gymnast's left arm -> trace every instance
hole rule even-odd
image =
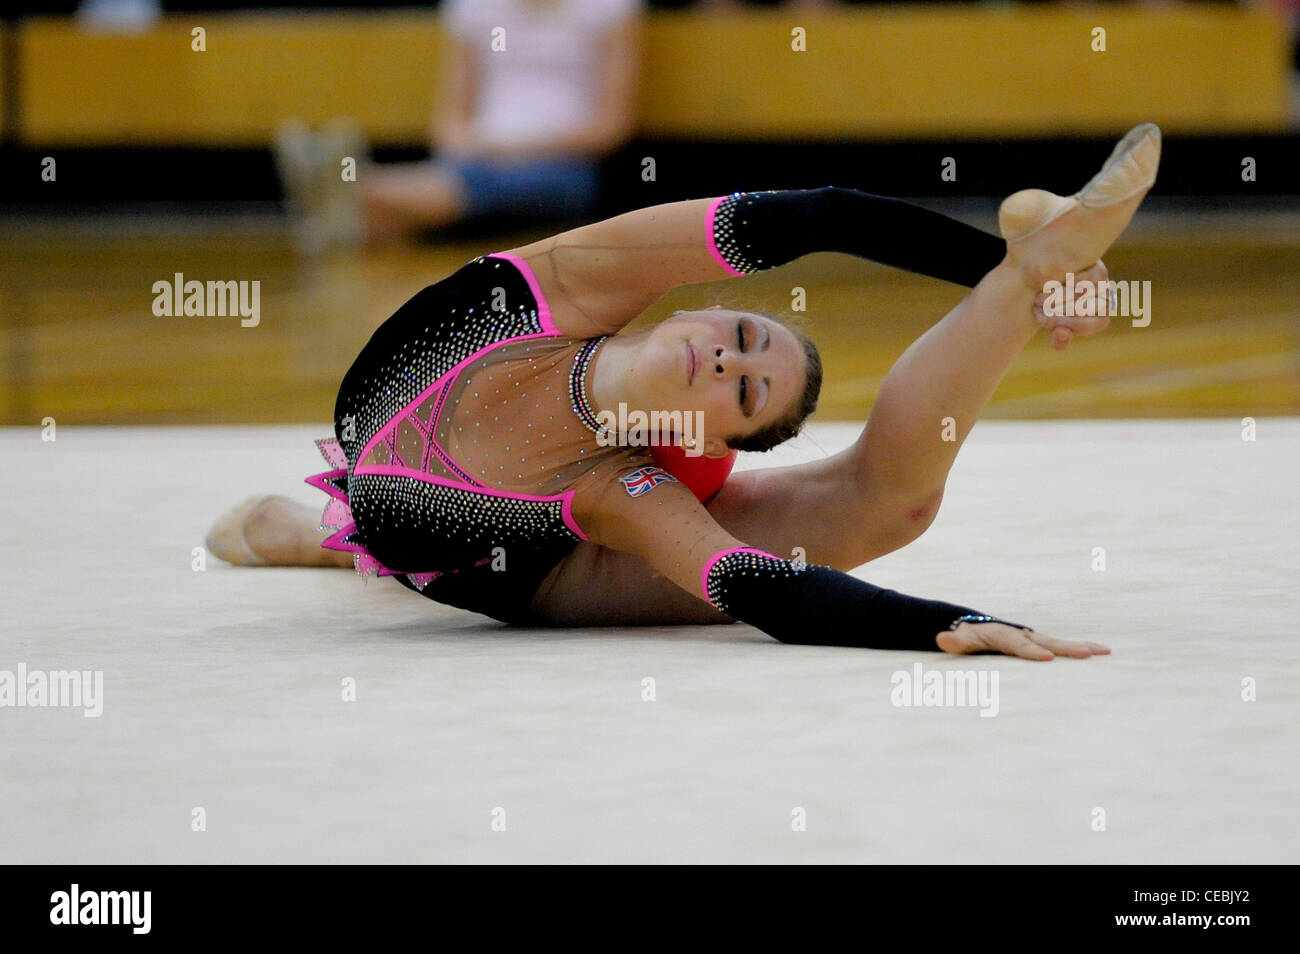
[[[773,268],[815,251],[837,251],[971,287],[1001,262],[1007,252],[1003,239],[900,199],[832,186],[811,189],[752,192],[649,206],[510,250],[530,264],[559,331],[571,337],[582,338],[617,332],[664,294],[681,285],[713,281]]]
[[[797,563],[747,545],[728,534],[684,486],[670,479],[643,489],[652,474],[640,473],[631,496],[622,478],[574,503],[592,542],[638,555],[661,574],[731,617],[749,623],[782,642],[811,645],[956,652],[996,651],[1036,659],[1048,659],[1056,655],[1091,655],[1073,650],[1082,645],[1039,635],[1018,624],[987,616],[966,606],[910,596],[877,586],[826,566]]]

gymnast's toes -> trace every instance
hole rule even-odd
[[[258,495],[247,499],[221,516],[208,532],[205,542],[208,551],[224,561],[239,566],[260,566],[274,563],[250,543],[247,533],[252,532],[255,538],[265,538],[268,519],[268,508],[262,505],[277,498],[265,495]]]
[[[250,498],[219,521],[209,538],[222,546],[225,552],[217,551],[217,555],[237,565],[256,565],[310,567],[354,567],[352,553],[321,548],[322,541],[334,531],[320,527],[321,513],[319,509],[285,496],[272,495]]]

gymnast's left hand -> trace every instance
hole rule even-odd
[[[1049,661],[1058,656],[1078,658],[1109,654],[1109,648],[1096,642],[1066,640],[1050,637],[1034,631],[999,623],[967,623],[959,624],[956,630],[946,630],[937,634],[937,642],[940,649],[950,654],[968,654],[986,652],[995,652],[1032,660]]]

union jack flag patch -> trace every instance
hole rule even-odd
[[[637,497],[647,493],[660,483],[670,481],[676,481],[677,478],[660,468],[652,466],[645,466],[628,475],[619,478],[630,496]]]

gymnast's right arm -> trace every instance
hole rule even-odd
[[[1017,626],[960,605],[914,597],[868,583],[827,566],[796,563],[741,543],[720,527],[700,502],[680,483],[668,479],[633,497],[618,480],[585,500],[581,520],[593,542],[640,556],[655,570],[733,618],[746,622],[783,642],[809,645],[938,651],[937,636],[965,616]]]
[[[510,250],[531,266],[558,330],[573,338],[615,333],[663,295],[681,285],[714,281],[776,267],[813,252],[834,250],[971,287],[1002,261],[1007,248],[1000,238],[906,201],[839,187],[827,186],[814,189],[753,192],[649,206]]]

